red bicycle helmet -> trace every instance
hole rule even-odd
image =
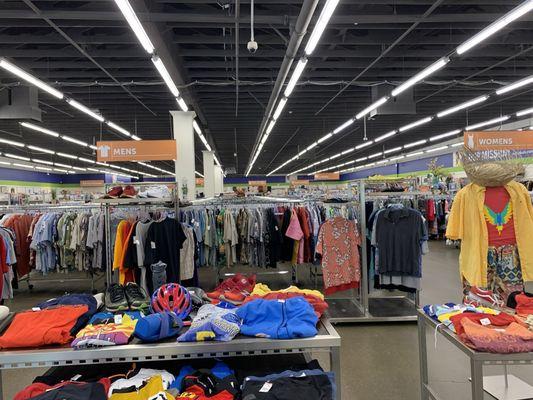
[[[192,308],[192,304],[188,290],[177,283],[168,283],[170,284],[165,284],[153,292],[151,299],[151,309],[153,313],[158,313],[167,311],[169,312],[173,312],[181,319],[185,319],[189,314]]]

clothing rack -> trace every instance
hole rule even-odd
[[[417,321],[417,316],[416,312],[419,300],[419,292],[415,293],[414,300],[404,295],[387,296],[370,293],[367,257],[366,234],[367,229],[366,222],[366,212],[365,205],[367,198],[371,199],[375,197],[409,197],[414,199],[418,194],[407,192],[385,192],[374,195],[374,193],[366,194],[366,180],[358,180],[359,225],[362,239],[360,256],[361,274],[361,281],[358,290],[354,290],[354,295],[347,298],[326,298],[329,306],[328,312],[331,323],[363,323],[409,321]]]
[[[33,211],[35,212],[60,211],[75,211],[100,210],[102,209],[101,205],[89,203],[77,204],[62,204],[58,205],[54,204],[40,204],[24,205],[0,206],[0,213],[25,213]],[[104,278],[106,274],[97,274],[93,272],[86,271],[87,278],[74,278],[70,277],[66,278],[69,274],[64,272],[64,278],[59,278],[60,273],[55,272],[54,275],[45,275],[41,278],[33,279],[31,271],[26,275],[18,278],[19,283],[20,282],[26,281],[29,289],[32,290],[34,286],[33,282],[61,283],[70,282],[90,282],[92,292],[96,293],[95,285],[97,281]],[[52,278],[46,278],[49,276],[55,276]]]

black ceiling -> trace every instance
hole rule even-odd
[[[451,52],[461,43],[522,2],[518,0],[445,0],[428,15],[422,16],[437,2],[430,0],[341,0],[339,5],[317,49],[310,59],[299,86],[290,98],[284,113],[258,159],[251,173],[267,173],[371,103],[371,85],[402,82],[439,58]],[[256,39],[260,48],[253,56],[245,49],[250,35],[250,0],[138,0],[130,1],[160,52],[162,43],[174,61],[174,77],[187,101],[197,112],[224,167],[235,167],[240,175],[244,173],[294,24],[303,0],[255,0]],[[44,80],[57,85],[68,95],[102,112],[107,118],[146,139],[171,137],[171,123],[168,111],[178,107],[114,2],[110,0],[80,1],[7,1],[0,2],[0,54]],[[462,57],[455,59],[425,83],[417,85],[414,92],[418,115],[379,116],[367,124],[368,137],[372,138],[404,124],[491,91],[503,84],[531,75],[533,64],[533,17],[530,13]],[[465,121],[479,121],[533,105],[527,88],[502,98],[497,104],[493,99],[479,107],[407,133],[390,143],[407,142],[465,125]],[[121,136],[44,93],[40,93],[44,126],[87,141],[100,137],[111,138]],[[356,123],[350,129],[313,150],[309,156],[285,166],[279,173],[286,173],[359,143],[364,133],[361,124]],[[49,138],[20,128],[16,122],[0,121],[0,138],[22,136],[38,145],[49,144]],[[57,32],[47,20],[55,24],[88,55],[99,64],[100,68]],[[4,85],[17,80],[0,70],[0,80]],[[201,143],[197,140],[197,169],[201,171]],[[357,78],[350,86],[323,108],[345,85]],[[239,1],[240,18],[235,18],[235,1]],[[324,3],[320,0],[310,30]],[[236,53],[236,24],[239,44]],[[124,86],[119,86],[103,69]],[[361,154],[377,151],[366,148]],[[408,34],[389,49],[408,30]],[[68,145],[73,152],[80,148]]]

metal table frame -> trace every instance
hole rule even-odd
[[[202,342],[180,343],[174,341],[152,344],[133,344],[103,348],[78,350],[74,350],[69,347],[22,350],[0,351],[0,398],[4,398],[2,392],[2,371],[6,369],[17,369],[37,367],[49,367],[130,362],[195,359],[205,358],[286,354],[308,354],[312,352],[329,352],[330,364],[330,369],[335,375],[337,390],[337,400],[341,400],[341,376],[340,353],[341,339],[327,318],[322,318],[319,324],[319,331],[316,337],[285,340],[275,340],[259,338],[251,338],[240,336],[229,342]]]
[[[480,352],[474,350],[465,345],[452,331],[436,322],[419,309],[418,312],[418,327],[420,370],[420,379],[421,400],[433,399],[438,400],[440,399],[435,392],[429,385],[428,368],[428,359],[426,337],[426,330],[428,326],[433,330],[435,329],[451,343],[464,353],[470,359],[471,373],[471,396],[472,400],[484,400],[483,373],[483,367],[486,365],[497,365],[501,366],[514,365],[524,365],[533,364],[533,353],[500,354]]]

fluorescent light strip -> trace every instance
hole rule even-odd
[[[479,128],[494,124],[496,124],[507,120],[511,117],[508,115],[496,118],[486,121],[474,124],[466,127],[465,129],[466,131],[470,131]]]
[[[399,132],[396,130],[392,130],[394,131],[391,131],[374,139],[375,142],[378,142],[390,137],[391,137],[397,134]]]
[[[0,143],[11,145],[19,147],[24,147],[25,145],[23,143],[6,139],[1,139],[0,137]]]
[[[490,97],[486,95],[468,101],[447,109],[443,111],[438,113],[437,115],[438,119],[456,112],[470,107],[477,104],[481,103],[485,101]]]
[[[44,133],[48,135],[56,138],[60,136],[59,133],[50,130],[33,124],[25,122],[20,122],[20,125],[29,129],[30,129]]]
[[[86,159],[88,158],[78,157],[79,160],[85,162],[94,164],[95,162],[94,160]]]
[[[441,146],[436,148],[430,149],[425,151],[425,153],[431,153],[439,151],[446,149],[448,149],[449,146],[445,145],[443,146]]]
[[[427,142],[427,140],[425,139],[417,141],[404,145],[403,148],[405,149],[413,147],[418,146]]]
[[[67,99],[67,103],[68,103],[75,108],[84,113],[99,121],[100,122],[104,122],[104,118],[100,115],[94,112],[84,105],[72,99]]]
[[[269,135],[272,131],[274,127],[276,122],[275,120],[271,120],[266,130],[266,134]],[[258,150],[257,155],[259,152]]]
[[[195,174],[203,178],[204,176],[204,175],[197,171],[195,171]]]
[[[59,163],[54,162],[54,165],[57,166],[65,168],[72,168],[72,165],[70,165]]]
[[[441,139],[444,138],[457,135],[462,131],[458,129],[449,132],[434,136],[429,138],[429,141],[436,141]]]
[[[383,155],[383,152],[379,152],[368,156],[368,159],[370,159],[378,157]]]
[[[516,82],[503,87],[495,91],[497,95],[501,95],[517,89],[525,86],[529,84],[533,83],[533,76],[529,76],[529,77],[523,79]]]
[[[38,151],[50,154],[55,154],[55,152],[47,149],[36,146],[30,145],[27,146],[27,147],[32,150]]]
[[[527,0],[519,6],[512,10],[504,16],[496,21],[462,44],[456,49],[457,54],[461,55],[479,44],[512,22],[521,17],[533,9],[533,0]]]
[[[45,171],[52,171],[52,168],[46,167],[36,166],[35,169]]]
[[[50,86],[44,82],[40,80],[3,58],[0,58],[0,67],[6,70],[24,80],[35,86],[45,91],[55,97],[59,99],[64,99],[64,94]]]
[[[412,157],[424,154],[424,151],[418,151],[416,152],[409,153],[405,156],[408,157]]]
[[[319,144],[327,140],[333,136],[333,134],[332,133],[328,133],[328,134],[324,136],[317,141]]]
[[[279,102],[277,107],[273,115],[273,120],[277,120],[281,114],[287,102],[287,98],[282,98]]]
[[[135,12],[131,6],[128,0],[115,0],[115,2],[118,6],[120,10],[144,49],[150,55],[154,53],[155,49],[147,34],[142,25],[137,17]]]
[[[133,138],[131,139],[138,141],[142,140],[141,138],[135,135],[130,136]],[[95,150],[97,149],[95,148],[94,148]],[[92,146],[91,147],[92,149]]]
[[[151,60],[166,84],[168,88],[174,97],[179,97],[180,93],[178,89],[168,71],[164,65],[161,59],[157,56],[153,56]]]
[[[372,104],[367,107],[356,115],[356,119],[360,119],[376,109],[387,102],[389,98],[386,96],[381,98]]]
[[[84,142],[74,138],[70,137],[71,136],[62,135],[61,138],[66,141],[77,144],[84,147],[88,147],[88,144]]]
[[[350,119],[338,127],[332,132],[333,134],[334,135],[342,131],[351,125],[355,122],[355,119],[352,118]]]
[[[9,158],[17,159],[19,160],[30,161],[30,158],[13,154],[9,153],[4,153],[5,156]]]
[[[57,152],[56,154],[61,157],[72,159],[78,159],[78,157],[70,154],[63,153]]]
[[[35,167],[31,165],[18,163],[14,163],[11,165],[25,168],[34,169]]]
[[[119,132],[128,137],[131,137],[131,133],[125,129],[110,121],[106,121],[106,124],[113,129]]]
[[[399,128],[399,132],[403,132],[419,126],[429,122],[432,120],[432,117],[428,117],[424,118],[409,124]]]
[[[315,49],[323,33],[329,22],[329,21],[339,2],[339,0],[327,0],[326,4],[322,10],[320,15],[314,28],[307,43],[305,48],[305,52],[307,55],[311,55]]]
[[[386,150],[384,150],[383,154],[390,154],[390,153],[398,151],[402,149],[403,147],[401,146],[400,146]]]
[[[288,98],[292,93],[296,85],[304,70],[307,63],[307,58],[301,58],[298,62],[288,83],[286,88],[284,92],[284,96]]]
[[[533,107],[531,108],[522,110],[517,112],[516,115],[518,117],[525,116],[523,115],[533,114]]]
[[[443,57],[412,77],[396,88],[391,92],[391,96],[395,97],[402,93],[406,90],[415,85],[430,75],[434,73],[445,66],[450,60],[448,57]]]
[[[40,163],[48,165],[53,165],[53,162],[45,160],[40,159],[36,159],[32,158],[31,161],[33,162]]]
[[[356,150],[358,150],[365,147],[372,145],[374,142],[372,140],[368,140],[370,141],[367,141],[363,143],[356,146],[355,147]]]
[[[180,97],[176,99],[179,106],[181,110],[185,112],[189,111],[189,109],[187,105],[182,97]]]

